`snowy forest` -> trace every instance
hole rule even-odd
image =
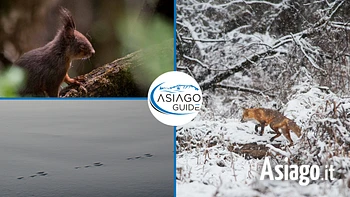
[[[176,196],[231,196],[350,196],[350,46],[350,1],[342,0],[292,0],[176,0],[176,49],[177,69],[194,77],[200,85],[203,92],[203,107],[198,116],[191,123],[176,128]],[[276,110],[295,122],[303,130],[300,138],[291,133],[295,145],[290,145],[287,139],[282,135],[271,143],[269,139],[275,134],[270,127],[266,126],[264,135],[260,136],[254,130],[254,122],[241,122],[243,108],[267,108]],[[269,157],[273,164],[317,165],[321,167],[321,176],[318,180],[312,180],[308,186],[300,186],[298,181],[280,181],[258,180],[265,156]],[[334,180],[324,180],[325,175],[322,170],[331,164],[335,169]]]

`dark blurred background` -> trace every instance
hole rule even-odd
[[[0,69],[19,58],[21,54],[30,50],[43,46],[53,39],[58,30],[62,25],[59,16],[59,7],[62,6],[70,10],[76,23],[77,30],[86,36],[92,44],[96,52],[96,54],[88,60],[82,61],[75,61],[69,72],[71,77],[86,73],[97,67],[101,66],[135,51],[160,42],[165,39],[169,39],[173,38],[172,30],[168,31],[162,32],[163,36],[157,36],[157,40],[152,40],[153,43],[147,42],[147,44],[141,43],[130,34],[137,31],[145,35],[138,29],[150,27],[148,31],[153,31],[152,26],[154,20],[161,21],[161,24],[168,29],[173,27],[173,17],[174,5],[173,1],[165,0],[59,0],[0,0]],[[131,45],[127,44],[131,40],[135,40]],[[143,39],[147,39],[146,34]]]

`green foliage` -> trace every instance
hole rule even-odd
[[[126,19],[124,18],[122,22],[117,24],[122,24],[122,27],[119,26],[117,29],[117,37],[121,40],[124,47],[128,53],[134,52],[140,50],[154,50],[161,43],[168,42],[169,40],[173,41],[173,25],[169,23],[159,16],[155,16],[148,20],[134,20],[138,17],[130,17]],[[169,46],[170,50],[162,50],[156,54],[149,55],[142,59],[143,62],[148,70],[146,73],[143,73],[145,77],[149,78],[154,79],[161,74],[173,70],[173,42],[171,42]]]
[[[156,16],[151,20],[145,22],[141,20],[137,20],[133,22],[127,20],[122,22],[122,28],[117,28],[118,30],[117,35],[121,40],[124,46],[130,50],[134,51],[143,48],[147,48],[155,44],[158,44],[163,41],[173,37],[173,26],[158,16]]]
[[[19,88],[22,86],[24,78],[24,71],[21,69],[17,67],[11,66],[9,69],[1,73],[0,74],[0,97],[18,97],[18,95],[17,93]]]

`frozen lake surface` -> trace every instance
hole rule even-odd
[[[48,197],[65,196],[99,196],[103,197],[116,196],[173,196],[173,128],[160,124],[151,114],[147,106],[147,101],[97,101],[81,100],[77,101],[67,100],[0,100],[0,196],[17,196],[21,197],[38,196]]]

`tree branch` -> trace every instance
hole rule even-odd
[[[250,93],[257,94],[263,96],[268,96],[272,98],[274,98],[277,96],[273,94],[266,94],[261,91],[249,88],[241,87],[237,86],[233,86],[221,84],[215,84],[214,87],[217,88],[225,88],[225,89],[241,91]]]
[[[161,73],[173,70],[173,39],[172,39],[146,49],[137,51],[103,66],[95,69],[89,73],[76,77],[77,80],[82,81],[81,85],[71,84],[60,91],[60,97],[146,97],[147,95],[148,89],[155,78],[159,76]],[[160,64],[160,68],[153,64],[155,60]]]
[[[214,85],[215,84],[220,82],[237,72],[243,71],[245,69],[249,69],[253,63],[257,62],[261,57],[264,57],[268,55],[273,55],[277,53],[277,51],[268,50],[258,54],[253,55],[249,58],[248,58],[240,64],[232,68],[220,73],[209,79],[204,81],[199,84],[201,87],[202,91],[207,90],[213,87]]]

